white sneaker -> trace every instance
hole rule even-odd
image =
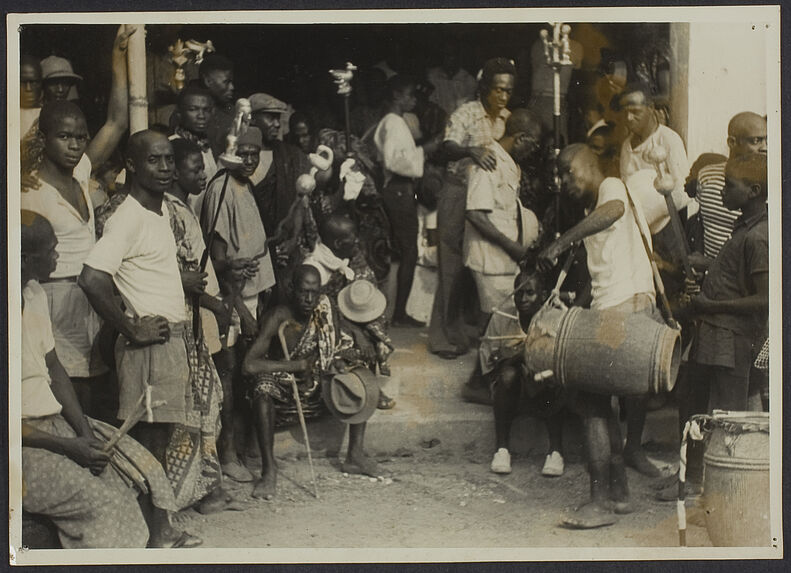
[[[546,476],[555,477],[561,476],[564,472],[564,460],[561,454],[557,451],[553,451],[552,453],[546,456],[546,460],[542,470],[542,475]]]
[[[492,472],[500,474],[507,474],[511,473],[511,457],[509,451],[505,448],[499,448],[493,457],[490,468]]]

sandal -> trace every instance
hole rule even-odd
[[[171,542],[166,542],[158,548],[170,549],[181,548],[192,548],[197,547],[203,544],[203,540],[201,538],[192,535],[185,531],[182,531],[179,537]]]

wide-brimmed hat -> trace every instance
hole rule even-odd
[[[376,409],[379,399],[380,389],[374,375],[366,368],[358,368],[353,371],[336,375],[332,377],[325,377],[322,381],[322,394],[325,404],[333,415],[344,423],[351,424],[358,424],[367,421]]]
[[[265,112],[282,114],[288,111],[287,104],[280,100],[266,93],[254,93],[249,98],[251,109],[251,113],[260,112]]]
[[[343,315],[351,321],[363,323],[372,321],[382,315],[386,307],[385,295],[370,282],[360,278],[345,287],[338,294],[338,305]]]
[[[71,64],[67,59],[59,57],[53,55],[45,58],[40,62],[42,74],[42,81],[63,78],[68,78],[76,80],[83,80],[82,76],[78,75],[74,72]]]

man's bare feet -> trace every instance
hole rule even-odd
[[[277,471],[273,470],[262,474],[261,478],[256,483],[252,495],[253,498],[269,500],[274,499],[276,490],[277,478]]]
[[[563,526],[576,529],[591,529],[611,525],[615,523],[617,519],[610,509],[606,505],[599,502],[590,501],[564,516],[562,522]]]
[[[657,478],[662,476],[661,472],[646,456],[642,448],[633,448],[629,450],[624,449],[623,454],[623,458],[626,465],[633,468],[642,474],[652,478]]]
[[[349,452],[345,462],[341,465],[342,471],[352,474],[358,474],[367,475],[371,477],[379,477],[378,466],[375,461],[367,457],[364,453],[358,452]]]

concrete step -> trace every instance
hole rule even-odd
[[[426,352],[425,329],[403,328],[392,330],[391,335],[397,349],[390,359],[393,376],[379,379],[386,393],[397,401],[395,409],[375,413],[368,423],[365,440],[367,450],[373,454],[391,454],[418,450],[431,445],[439,451],[461,452],[476,456],[490,456],[495,445],[492,407],[464,402],[459,392],[473,370],[478,355],[473,351],[454,360],[445,360]],[[346,425],[329,417],[308,423],[310,445],[315,455],[335,455],[346,448]],[[512,431],[512,451],[518,454],[543,451],[547,448],[547,436],[543,421],[523,415],[515,421]],[[649,413],[642,441],[675,447],[678,439],[676,409],[671,405]],[[297,425],[276,434],[275,451],[277,456],[302,456],[305,452],[301,428]],[[582,456],[581,423],[576,417],[570,416],[563,436],[568,454]]]

